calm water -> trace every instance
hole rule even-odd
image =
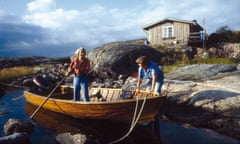
[[[110,142],[115,140],[126,134],[128,130],[130,125],[121,123],[109,122],[105,121],[83,120],[75,119],[55,113],[41,109],[34,118],[34,122],[36,125],[35,129],[31,136],[31,144],[55,144],[56,142],[55,138],[58,133],[70,132],[75,133],[79,133],[87,135],[91,135],[95,140],[102,144]],[[159,144],[157,143],[164,144],[240,144],[240,141],[219,134],[212,131],[208,129],[204,129],[191,127],[184,127],[180,125],[174,123],[166,122],[160,122],[150,126],[142,125],[137,125],[136,127],[129,137],[121,143],[124,144]],[[8,90],[4,97],[0,98],[0,112],[10,112],[5,114],[0,115],[0,131],[1,131],[0,135],[3,136],[3,126],[8,119],[11,118],[32,121],[29,117],[34,111],[36,107],[26,103],[24,97],[20,97],[23,95],[23,90],[19,89],[18,90],[14,89],[15,90]]]

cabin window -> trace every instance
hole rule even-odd
[[[172,38],[174,35],[173,31],[174,33],[173,29],[173,25],[169,26],[162,26],[162,37],[165,38]]]

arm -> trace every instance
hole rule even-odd
[[[140,90],[140,88],[142,80],[141,71],[143,69],[139,68],[138,69],[138,73],[137,86],[136,92],[139,92]]]
[[[138,78],[137,83],[137,87],[136,91],[139,92],[140,91],[140,87],[142,80],[143,79]]]
[[[72,73],[73,69],[74,61],[74,57],[71,61],[71,62],[68,68],[67,69],[66,74],[65,72],[65,76],[68,76]]]

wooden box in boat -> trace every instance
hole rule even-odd
[[[73,97],[72,88],[68,87],[61,87],[61,90],[59,90],[50,97],[42,107],[43,108],[56,112],[74,117],[80,118],[97,119],[105,119],[110,120],[127,122],[131,122],[135,113],[140,114],[139,121],[148,123],[152,121],[158,113],[161,106],[165,98],[164,96],[160,96],[152,95],[145,91],[141,91],[141,92],[137,94],[133,91],[128,91],[120,89],[98,88],[91,88],[89,92],[90,96],[90,102],[76,101],[71,100]],[[38,106],[40,106],[43,102],[47,98],[46,95],[39,94],[28,91],[24,91],[24,95],[28,103]],[[141,106],[144,108],[141,110]]]

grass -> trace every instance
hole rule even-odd
[[[25,75],[29,75],[35,73],[36,73],[36,69],[34,67],[30,67],[18,66],[20,67],[16,67],[1,69],[0,72],[0,81],[4,82],[8,82],[14,79]]]

